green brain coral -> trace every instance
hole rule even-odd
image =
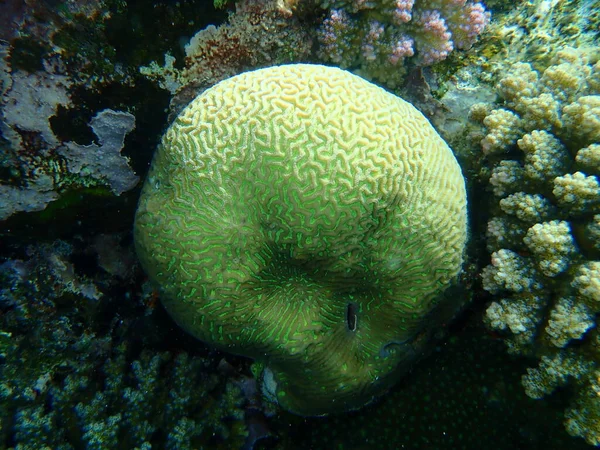
[[[434,311],[445,288],[460,271],[466,236],[466,199],[463,176],[453,154],[423,115],[407,102],[346,71],[322,66],[298,64],[259,69],[222,81],[193,100],[170,127],[156,153],[141,196],[135,223],[135,240],[142,265],[159,288],[164,305],[177,322],[192,335],[223,350],[255,358],[267,366],[265,386],[285,409],[302,414],[320,414],[360,407],[388,388],[419,354],[436,322]]]

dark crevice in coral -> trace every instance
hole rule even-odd
[[[89,111],[73,108],[68,109],[59,104],[56,114],[48,119],[54,135],[61,141],[68,142],[68,141],[75,142],[81,145],[91,145],[96,139],[95,135],[89,126],[89,122],[92,116]]]
[[[358,324],[358,312],[359,306],[355,303],[349,303],[346,308],[346,322],[348,330],[352,332],[356,331]]]
[[[12,241],[23,244],[68,237],[77,234],[97,233],[102,232],[107,233],[132,229],[135,209],[137,205],[138,188],[116,197],[106,188],[88,188],[83,190],[74,190],[63,193],[59,199],[50,203],[43,211],[16,213],[1,224],[0,231],[0,238],[10,235]]]
[[[162,64],[165,52],[172,52],[179,63],[183,63],[184,55],[182,42],[186,42],[199,30],[210,24],[218,24],[224,22],[227,17],[227,10],[215,10],[211,1],[145,1],[127,1],[127,9],[121,13],[113,14],[113,18],[107,22],[106,31],[106,39],[115,48],[117,60],[121,62],[138,66],[154,61]]]
[[[9,63],[13,71],[14,70],[23,70],[27,72],[35,72],[43,69],[43,61],[51,52],[50,47],[46,44],[30,37],[31,36],[23,36],[12,41],[9,57]]]

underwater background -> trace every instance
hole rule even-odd
[[[600,445],[600,339],[597,325],[600,302],[600,6],[599,0],[468,1],[464,0],[358,0],[72,1],[0,0],[0,449],[478,449],[583,449]],[[181,110],[195,97],[218,82],[249,70],[290,63],[316,63],[347,69],[415,105],[453,150],[467,183],[469,236],[462,272],[449,295],[460,299],[461,312],[441,325],[420,361],[382,398],[358,410],[319,417],[297,416],[267,402],[261,393],[261,379],[252,360],[219,351],[187,335],[168,315],[137,259],[132,231],[141,187],[160,139]]]

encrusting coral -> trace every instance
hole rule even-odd
[[[255,358],[266,365],[262,387],[289,411],[309,415],[359,408],[387,389],[420,353],[449,308],[454,312],[458,299],[441,298],[441,294],[460,272],[466,238],[466,197],[463,177],[452,152],[421,113],[408,103],[346,71],[322,66],[297,64],[257,70],[222,81],[196,98],[180,115],[166,133],[156,153],[141,196],[133,232],[142,265],[159,288],[162,301],[175,320],[191,334],[222,349]],[[445,313],[436,314],[441,300]]]
[[[600,212],[599,154],[600,144],[600,55],[596,48],[564,48],[557,51],[548,68],[538,73],[530,64],[517,63],[500,80],[498,88],[502,104],[494,109],[488,105],[476,105],[472,116],[481,118],[487,132],[481,143],[484,156],[490,164],[489,182],[497,202],[488,225],[488,249],[492,254],[491,263],[482,273],[484,288],[499,298],[487,308],[487,323],[493,329],[511,331],[508,340],[509,352],[541,358],[540,366],[529,370],[522,380],[529,395],[537,399],[552,392],[556,387],[567,384],[575,386],[576,397],[566,412],[566,428],[570,434],[583,437],[591,444],[600,445],[600,399],[598,395],[599,337],[596,318],[600,310],[600,247],[597,216]]]
[[[211,25],[197,32],[185,47],[185,68],[179,69],[174,66],[175,60],[170,54],[165,55],[165,64],[161,67],[155,61],[146,67],[141,67],[141,72],[150,78],[158,80],[161,86],[173,93],[172,110],[178,112],[197,95],[205,89],[222,80],[247,70],[294,61],[298,62],[307,59],[311,49],[312,39],[308,31],[304,29],[293,12],[294,0],[240,0],[235,3],[235,11],[230,13],[228,21],[218,26]]]
[[[134,173],[135,159],[132,149],[125,150],[124,139],[133,140],[138,132],[145,136],[151,135],[139,127],[146,114],[159,118],[165,106],[161,105],[158,113],[150,112],[152,107],[135,109],[129,100],[146,87],[136,85],[136,78],[140,79],[135,62],[126,60],[111,44],[110,30],[125,17],[126,5],[117,12],[113,0],[86,2],[58,1],[50,7],[46,2],[31,0],[25,9],[20,1],[4,5],[2,23],[6,25],[0,32],[6,38],[0,40],[0,173],[0,220],[18,221],[20,212],[30,213],[41,211],[50,206],[45,212],[32,216],[49,218],[55,210],[91,198],[109,198],[111,193],[122,198],[137,184],[138,178]],[[158,89],[153,87],[143,93],[143,98],[160,102],[160,98],[153,98]],[[119,95],[106,96],[106,89],[119,89]],[[91,144],[95,139],[103,141],[103,145]],[[126,40],[119,37],[117,46]],[[91,125],[99,135],[89,129]],[[132,50],[131,55],[140,53]]]

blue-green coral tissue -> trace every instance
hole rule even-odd
[[[299,414],[314,415],[359,408],[381,394],[406,370],[421,351],[433,325],[441,294],[460,272],[467,233],[464,177],[451,151],[423,115],[410,104],[349,72],[324,66],[299,64],[273,67],[245,73],[216,84],[193,100],[168,129],[157,151],[142,192],[135,222],[135,242],[142,265],[159,289],[163,304],[175,320],[192,335],[221,349],[257,359],[269,368],[269,389],[283,408]]]

